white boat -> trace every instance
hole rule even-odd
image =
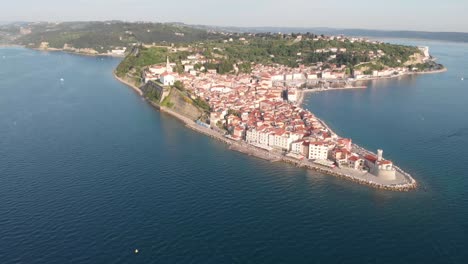
[[[62,82],[64,82],[64,79],[62,78],[59,80]]]
[[[462,76],[461,81],[464,81],[464,78]]]

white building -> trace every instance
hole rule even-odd
[[[293,80],[304,80],[305,78],[304,74],[302,73],[293,73]]]
[[[318,74],[314,72],[309,73],[307,75],[307,79],[310,80],[314,80],[318,79]]]
[[[264,131],[258,133],[258,144],[266,146],[270,145],[269,144],[269,136],[270,132]]]
[[[191,72],[189,71],[194,70],[194,65],[186,64],[188,65],[184,65],[184,71],[187,72]]]
[[[300,141],[296,141],[291,144],[291,152],[295,154],[303,156],[308,157],[309,153],[309,142],[304,140],[298,140]]]
[[[269,135],[269,146],[272,147],[278,148],[280,149],[289,151],[291,149],[292,139],[289,135],[288,133],[280,132],[276,133],[273,133]]]
[[[328,157],[329,146],[326,143],[322,142],[310,142],[309,149],[309,159],[314,160],[326,160]]]
[[[421,50],[423,53],[423,54],[427,60],[430,56],[429,49],[429,47],[425,46],[420,46],[422,47],[418,47],[420,51]]]
[[[258,144],[266,146],[270,145],[269,144],[269,133],[267,132],[259,131],[255,129],[251,129],[246,131],[246,141],[251,144]]]
[[[171,85],[175,85],[174,84],[176,80],[176,76],[169,72],[164,72],[160,77],[160,81],[163,85],[167,86]]]

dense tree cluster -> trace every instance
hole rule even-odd
[[[39,23],[31,25],[32,33],[27,35],[22,36],[16,40],[17,43],[26,45],[33,44],[36,48],[43,42],[49,42],[49,46],[53,48],[63,48],[65,44],[77,48],[91,48],[101,53],[103,53],[115,47],[130,47],[136,43],[183,43],[220,38],[219,34],[210,33],[204,30],[177,24],[149,23],[131,23],[114,21],[108,22],[67,22],[55,24],[56,23]]]

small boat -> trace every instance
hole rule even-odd
[[[464,78],[462,76],[461,81],[464,81]]]
[[[64,82],[64,79],[62,78],[59,80],[62,82]]]

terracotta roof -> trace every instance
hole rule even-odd
[[[368,154],[368,155],[365,156],[365,159],[373,163],[375,163],[377,161],[377,157],[373,155]]]

